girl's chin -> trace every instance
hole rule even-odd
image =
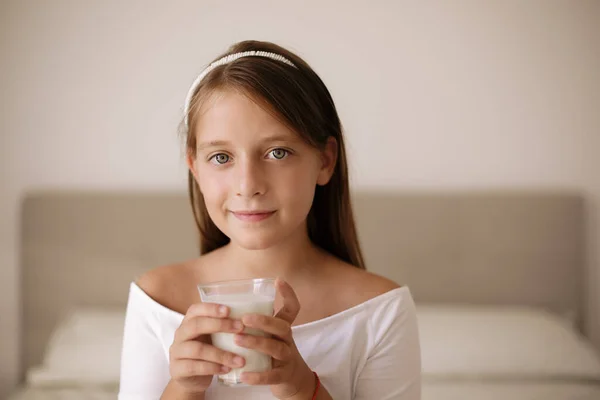
[[[265,250],[275,246],[279,243],[278,239],[272,235],[267,235],[256,234],[252,235],[236,235],[232,241],[238,246],[245,249],[250,250]]]

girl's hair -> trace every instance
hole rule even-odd
[[[183,128],[187,153],[195,158],[197,145],[194,130],[203,103],[214,91],[232,89],[243,93],[255,100],[309,144],[323,151],[330,135],[336,139],[338,157],[332,177],[326,185],[316,187],[313,203],[307,219],[309,237],[313,243],[341,259],[359,268],[365,268],[358,240],[351,203],[346,155],[341,123],[332,98],[323,82],[304,60],[286,49],[270,42],[245,41],[234,44],[216,60],[231,54],[249,51],[264,51],[279,54],[293,63],[295,67],[280,61],[258,56],[243,57],[215,68],[204,77],[191,97],[188,118],[188,128]],[[214,224],[209,215],[197,182],[190,171],[188,175],[189,196],[194,216],[200,235],[200,253],[204,254],[223,246],[229,242],[229,238]]]

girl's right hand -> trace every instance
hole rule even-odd
[[[191,394],[205,393],[213,379],[213,375],[227,373],[233,368],[238,368],[243,366],[245,362],[243,358],[233,353],[216,348],[211,343],[210,334],[219,332],[236,333],[241,333],[244,327],[240,320],[236,321],[228,318],[230,308],[212,303],[197,303],[190,307],[175,334],[173,343],[169,349],[171,381],[176,383],[183,392]]]

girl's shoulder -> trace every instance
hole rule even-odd
[[[137,286],[156,302],[172,310],[184,315],[192,304],[200,302],[200,297],[195,285],[190,282],[201,282],[201,277],[198,276],[201,270],[201,265],[205,263],[208,255],[185,261],[157,267],[149,270],[139,277],[135,282]]]
[[[337,294],[335,297],[337,300],[334,305],[337,312],[345,310],[359,305],[393,290],[403,287],[396,282],[387,278],[369,271],[357,268],[341,261],[332,265],[327,273],[330,275],[330,290]]]

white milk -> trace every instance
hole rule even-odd
[[[219,375],[219,381],[228,385],[234,385],[241,383],[239,377],[242,372],[263,372],[271,369],[271,357],[263,353],[253,350],[238,346],[234,342],[234,334],[230,333],[215,333],[211,335],[213,345],[219,348],[239,355],[245,358],[246,362],[244,367],[231,369],[230,373]],[[241,319],[243,315],[250,314],[260,314],[269,316],[273,316],[273,298],[268,296],[252,294],[235,294],[233,295],[219,295],[211,296],[207,301],[213,303],[223,304],[230,308],[230,313],[229,318],[234,319]],[[267,336],[264,332],[254,329],[245,328],[244,333],[260,336]]]

